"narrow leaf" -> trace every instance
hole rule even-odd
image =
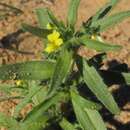
[[[64,130],[76,130],[73,124],[72,124],[64,118],[63,118],[60,123],[61,128]]]
[[[77,19],[78,8],[79,6],[80,0],[71,0],[70,3],[68,14],[68,19],[67,17],[68,23],[68,24],[70,27],[74,27],[76,23]]]
[[[36,27],[26,24],[22,24],[22,27],[23,31],[29,32],[36,36],[40,37],[41,38],[46,38],[48,34],[49,34],[53,31],[47,30],[49,29],[44,29]]]
[[[130,73],[121,73],[124,78],[127,85],[130,85]]]
[[[0,113],[0,126],[3,126],[7,128],[10,128],[16,125],[17,125],[17,121],[11,117],[4,115],[6,114]]]
[[[32,61],[30,62],[20,63],[9,65],[5,65],[1,67],[0,68],[0,79],[3,80],[15,79],[30,80],[44,80],[48,79],[52,76],[54,69],[55,65],[54,62],[48,61]]]
[[[49,118],[49,115],[45,114],[41,114],[43,115],[36,120],[31,122],[32,121],[28,122],[24,122],[20,123],[19,129],[22,130],[30,130],[28,129],[35,130],[43,130],[43,129],[46,125]],[[12,130],[14,130],[13,128]],[[17,129],[16,128],[16,130],[17,130]]]
[[[86,46],[87,48],[94,49],[97,51],[105,52],[108,51],[119,51],[122,47],[118,45],[114,45],[106,43],[101,42],[96,40],[93,40],[85,36],[81,36],[83,37],[79,38],[79,42]]]
[[[47,29],[47,25],[48,23],[52,23],[52,22],[48,14],[48,9],[46,8],[38,8],[40,9],[36,9],[36,12],[38,19],[40,27],[45,29],[46,27]]]
[[[60,56],[59,57],[57,61],[55,69],[53,75],[50,87],[50,92],[54,93],[60,86],[65,79],[69,72],[72,64],[72,52],[65,49],[63,49]]]
[[[56,18],[51,10],[48,10],[48,14],[50,19],[51,19],[52,23],[54,26],[55,27],[57,27],[57,29],[62,35],[66,29],[64,24],[63,21],[58,21],[57,18]]]
[[[73,91],[75,90],[72,90],[71,94],[72,94],[74,100],[77,101],[77,105],[79,103],[81,106],[89,109],[94,109],[92,110],[96,109],[94,110],[100,110],[101,108],[101,106],[100,105],[96,103],[86,99],[80,96],[78,93],[74,92]]]
[[[93,15],[92,22],[93,22],[102,18],[108,14],[111,10],[119,1],[120,0],[112,0],[104,6],[100,9],[99,8],[99,12],[98,10],[94,16]]]
[[[29,90],[28,96],[27,94],[26,97],[15,107],[14,116],[14,117],[18,117],[20,110],[21,110],[31,101],[33,96],[40,91],[42,87],[40,86],[36,86],[35,81],[33,81],[30,86],[31,88]]]
[[[45,86],[43,86],[41,90],[36,93],[33,97],[32,100],[35,106],[36,105],[37,105],[41,103],[41,101],[42,103],[44,99],[45,100],[48,92],[48,88]]]
[[[90,109],[83,105],[84,104],[85,104],[84,102],[80,102],[80,100],[81,100],[79,95],[72,91],[71,92],[71,96],[74,109],[77,119],[81,126],[83,130],[107,130],[103,121],[100,115],[97,110],[93,109]]]
[[[45,101],[44,101],[37,106],[33,108],[33,109],[26,117],[24,121],[24,123],[28,123],[26,124],[31,123],[34,121],[34,122],[40,118],[43,117],[44,118],[43,114],[47,111],[50,106],[51,108],[51,106],[56,104],[58,101],[62,99],[63,94],[59,93],[58,94],[53,96],[53,97],[50,98]]]
[[[100,29],[100,33],[101,32],[116,24],[120,22],[129,17],[130,17],[130,11],[124,11],[126,12],[122,12],[109,16],[104,18],[96,21],[92,23],[92,27],[96,27]]]
[[[88,86],[89,88],[96,96],[106,107],[106,108],[114,114],[118,114],[120,111],[114,99],[108,90],[106,85],[104,83],[102,79],[96,70],[92,65],[90,66],[83,58],[83,78],[85,82]]]
[[[52,117],[49,115],[48,110],[51,106],[53,106],[63,99],[64,95],[64,93],[61,92],[57,93],[58,94],[52,96],[52,97],[47,99],[35,107],[33,109],[26,117],[23,121],[21,127],[22,125],[22,129],[19,130],[29,130],[27,129],[36,130],[42,130],[42,128],[46,126],[47,121],[52,118]]]
[[[11,85],[7,84],[0,84],[0,92],[7,94],[5,95],[10,95],[11,93],[11,91],[14,86],[10,84]]]

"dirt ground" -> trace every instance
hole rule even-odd
[[[54,2],[52,5],[51,0],[38,0],[2,0],[0,1],[9,4],[11,4],[24,11],[25,12],[21,15],[17,16],[11,16],[9,17],[5,20],[0,21],[0,39],[1,39],[9,34],[16,32],[21,27],[21,23],[37,24],[36,16],[35,13],[35,9],[41,7],[47,7],[51,8],[58,18],[59,18],[65,21],[65,18],[67,14],[67,11],[69,0],[54,0]],[[123,45],[123,49],[119,52],[109,52],[108,55],[108,62],[112,60],[115,60],[121,63],[126,63],[130,68],[130,18],[126,19],[126,20],[119,24],[115,27],[110,29],[102,34],[102,35],[105,40],[115,44]],[[38,59],[41,57],[41,53],[43,50],[43,45],[40,39],[29,34],[21,34],[19,37],[20,41],[19,42],[19,50],[33,52],[33,54],[21,54],[11,51],[7,49],[0,49],[0,64],[6,64],[19,62]],[[108,126],[110,130],[130,130],[130,88],[127,86],[123,87],[121,87],[115,94],[114,92],[115,98],[119,100],[116,102],[124,102],[120,104],[121,110],[122,110],[120,115],[114,117],[110,117],[107,119],[104,117]],[[78,20],[77,27],[83,22],[81,21],[86,21],[89,17],[95,13],[97,9],[103,5],[108,0],[81,0],[81,4],[80,4]],[[121,0],[117,7],[113,10],[112,14],[113,13],[130,9],[130,0]],[[12,102],[2,102],[4,103],[0,103],[0,111],[3,112],[10,114],[13,110],[14,103]],[[97,53],[83,48],[82,53],[85,55],[89,56]]]

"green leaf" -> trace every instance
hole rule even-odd
[[[41,114],[43,115],[37,119],[38,120],[28,122],[24,122],[20,123],[19,128],[19,130],[30,130],[28,129],[35,130],[43,130],[43,129],[46,125],[49,118],[49,115],[45,114]],[[14,130],[13,128],[12,130]],[[17,130],[17,129],[16,128],[16,130]]]
[[[12,92],[16,92],[20,94],[22,94],[23,97],[24,93],[28,90],[26,90],[22,87],[17,86],[13,84],[7,84],[3,83],[5,84],[0,84],[0,92],[4,93],[5,95],[9,97],[10,96],[12,96]]]
[[[120,0],[112,0],[104,6],[100,9],[99,8],[99,12],[98,10],[94,16],[93,15],[92,22],[93,22],[102,18],[108,14],[111,10]]]
[[[90,26],[95,27],[100,29],[100,33],[101,32],[116,24],[120,22],[129,17],[130,17],[130,11],[124,11],[126,12],[122,12],[109,16],[104,18],[96,21],[92,23],[92,25]]]
[[[82,105],[80,106],[90,109],[94,109],[92,110],[96,109],[94,110],[100,110],[102,108],[100,104],[99,106],[99,104],[86,99],[82,97],[78,94],[79,93],[74,91],[76,90],[71,90],[71,94],[72,94],[74,100],[77,101],[77,105],[78,103]]]
[[[26,123],[22,122],[19,123],[13,127],[12,127],[8,130],[30,130],[28,129],[35,130],[43,130],[43,129],[46,125],[46,123],[49,118],[47,114],[46,115],[44,114],[43,113],[42,117],[38,118],[34,123],[34,121]]]
[[[53,31],[46,29],[44,29],[36,27],[26,24],[23,23],[22,26],[23,31],[29,32],[36,36],[40,37],[41,38],[46,38],[48,34],[49,34]]]
[[[41,103],[42,101],[43,103],[43,99],[44,101],[46,97],[48,92],[48,88],[45,86],[44,85],[40,91],[39,91],[33,96],[32,100],[35,106],[36,105],[37,105]]]
[[[51,20],[53,25],[55,25],[53,26],[58,28],[56,29],[60,31],[60,33],[63,33],[65,30],[66,29],[63,22],[62,21],[58,21],[57,18],[56,18],[51,10],[48,10],[48,15]]]
[[[9,65],[5,65],[1,67],[0,68],[0,79],[3,80],[16,79],[27,80],[45,80],[49,79],[52,75],[55,67],[55,63],[50,61],[29,61],[31,62],[20,63]]]
[[[60,121],[60,125],[63,130],[76,130],[73,124],[72,124],[64,118]]]
[[[40,9],[36,9],[36,13],[38,18],[39,24],[41,28],[47,28],[47,24],[50,23],[52,23],[52,19],[51,21],[49,14],[48,16],[48,8],[38,8]]]
[[[78,8],[79,6],[80,0],[71,0],[70,3],[68,14],[68,19],[67,17],[68,22],[67,20],[69,27],[74,27],[76,23],[77,19]]]
[[[42,128],[46,126],[48,124],[47,121],[53,117],[48,113],[49,108],[51,111],[50,107],[53,106],[59,102],[62,102],[60,101],[64,98],[65,94],[66,93],[60,92],[58,93],[57,94],[52,96],[52,97],[45,100],[41,103],[35,107],[33,109],[26,117],[21,124],[21,129],[19,130],[29,130],[27,129],[36,130],[42,130]]]
[[[94,49],[97,51],[105,52],[108,51],[119,51],[122,47],[118,45],[107,44],[96,40],[93,40],[85,36],[83,36],[79,38],[79,42],[86,46],[87,48]]]
[[[130,85],[130,73],[121,73],[124,78],[127,85]]]
[[[100,115],[97,110],[93,109],[91,109],[87,108],[87,104],[86,106],[84,105],[86,101],[81,99],[83,98],[81,97],[77,94],[71,90],[71,95],[73,107],[78,121],[80,124],[83,130],[107,130],[103,121]],[[82,100],[82,102],[79,101]]]
[[[0,84],[0,92],[7,94],[5,95],[10,95],[11,93],[11,91],[14,86],[10,84],[11,85],[7,84]]]
[[[3,127],[10,128],[16,126],[18,124],[16,120],[11,117],[4,115],[6,114],[0,113],[0,126],[5,126]]]
[[[83,58],[83,73],[82,71],[84,81],[92,92],[96,95],[96,96],[106,107],[106,108],[114,114],[119,114],[120,111],[114,99],[108,90],[106,85],[104,84],[103,80],[98,73],[95,68],[91,65],[89,65]]]
[[[39,8],[41,9],[37,9],[36,11],[39,23],[41,28],[47,28],[47,24],[49,23],[53,25],[54,27],[58,27],[56,28],[60,30],[60,31],[64,31],[65,27],[63,23],[58,21],[56,17],[54,15],[52,11],[47,8]]]
[[[57,27],[59,28],[59,23],[57,19],[54,15],[51,10],[48,10],[48,14],[50,19],[51,19],[52,23],[53,24]]]
[[[56,103],[62,99],[63,93],[59,93],[56,95],[52,96],[52,97],[47,99],[35,107],[33,109],[26,117],[24,121],[25,124],[26,122],[26,124],[34,122],[43,117],[44,119],[44,115],[42,114],[46,114],[45,113],[51,106],[56,104]]]
[[[35,94],[39,92],[42,88],[42,86],[37,86],[37,85],[35,81],[32,81],[30,85],[30,87],[28,95],[26,95],[26,97],[15,107],[14,116],[14,117],[18,117],[20,110],[22,110],[32,99]],[[43,100],[43,99],[42,98],[42,100]]]
[[[50,90],[48,90],[52,93],[56,93],[54,92],[59,88],[63,81],[64,79],[65,81],[66,77],[71,70],[70,71],[72,64],[73,60],[72,56],[73,56],[72,52],[67,50],[68,49],[63,49],[61,52],[61,53],[57,61],[54,72],[52,78],[51,84],[50,86]]]

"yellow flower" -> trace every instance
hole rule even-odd
[[[54,29],[53,33],[49,34],[47,37],[49,42],[54,42],[60,37],[60,33],[55,30]]]
[[[96,36],[94,35],[92,35],[91,38],[92,40],[96,40]]]
[[[23,83],[23,81],[21,80],[16,80],[15,82],[16,86],[21,86]]]
[[[53,29],[52,25],[49,23],[47,25],[47,29],[49,30]]]
[[[91,38],[93,40],[97,40],[101,42],[103,42],[103,38],[102,40],[101,36],[96,35],[92,35]]]
[[[50,53],[57,49],[57,46],[55,46],[52,44],[48,44],[46,48],[45,49],[46,52]]]
[[[55,45],[57,46],[61,46],[63,43],[63,39],[59,38],[55,41]]]
[[[49,53],[53,52],[60,47],[63,43],[63,39],[61,38],[60,37],[60,33],[58,31],[54,30],[52,33],[47,36],[47,38],[49,42],[46,48],[45,47],[45,51]]]

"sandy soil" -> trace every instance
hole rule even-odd
[[[11,16],[6,19],[7,20],[0,21],[0,39],[1,39],[11,33],[15,32],[19,29],[22,22],[28,23],[31,24],[37,24],[36,16],[35,13],[35,9],[39,7],[47,7],[51,8],[58,18],[59,18],[65,21],[64,17],[65,18],[67,14],[67,11],[69,0],[55,0],[54,4],[51,4],[51,2],[44,2],[44,0],[1,0],[2,2],[14,5],[24,11],[23,15],[17,16]],[[122,45],[123,49],[119,52],[113,53],[114,52],[108,53],[108,61],[115,60],[122,63],[127,63],[129,68],[130,66],[130,18],[127,19],[115,27],[103,33],[102,35],[106,41],[113,42],[111,43]],[[20,54],[16,53],[6,49],[0,49],[0,64],[4,64],[20,62],[29,60],[33,60],[38,59],[41,57],[41,53],[43,50],[43,45],[41,41],[36,37],[32,37],[32,35],[28,34],[23,34],[19,36],[20,41],[19,45],[19,49],[22,51],[27,51],[35,53],[30,55]],[[111,117],[106,121],[108,125],[108,126],[112,128],[109,130],[129,130],[130,128],[130,88],[126,87],[123,87],[114,93],[114,94],[116,98],[118,101],[116,102],[125,102],[120,105],[120,106],[122,110],[120,115],[119,116]],[[77,27],[84,21],[94,14],[98,8],[102,6],[107,0],[81,0],[78,19]],[[130,0],[121,0],[121,1],[113,11],[112,13],[120,11],[122,11],[130,9]],[[10,114],[13,109],[14,103],[12,102],[3,102],[5,103],[0,103],[0,111],[3,112]],[[83,49],[82,52],[83,54],[88,56],[92,55],[96,53],[95,51],[91,51],[87,49]]]

